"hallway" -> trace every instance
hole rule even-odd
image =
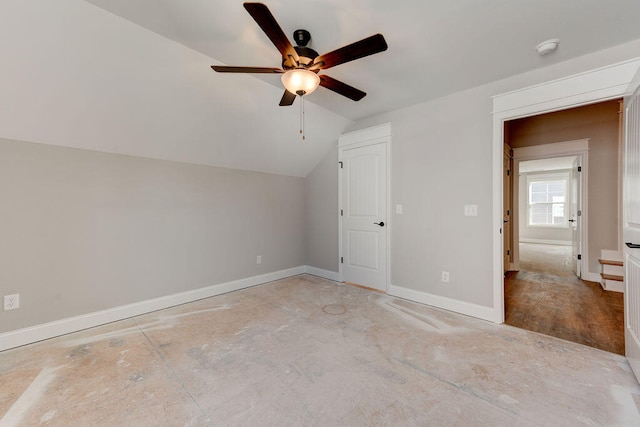
[[[552,245],[520,243],[520,272],[508,272],[505,278],[505,324],[553,336],[615,353],[624,355],[624,332],[623,293],[603,291],[599,283],[583,281],[574,275],[571,268],[571,247]]]

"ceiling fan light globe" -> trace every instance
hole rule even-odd
[[[311,71],[303,69],[294,69],[286,72],[282,75],[281,79],[284,86],[290,93],[295,94],[302,92],[307,95],[313,92],[318,86],[320,82],[319,76],[315,73]]]

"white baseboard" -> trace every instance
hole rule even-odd
[[[301,266],[256,276],[165,296],[117,307],[28,327],[0,334],[0,351],[9,349],[89,328],[174,306],[242,289],[280,279],[306,273],[306,266]]]
[[[587,272],[583,272],[581,275],[581,279],[588,281],[599,283],[601,282],[602,278],[600,274],[600,273]]]
[[[388,293],[393,296],[398,297],[439,308],[454,312],[489,321],[496,323],[502,323],[502,316],[491,307],[484,306],[457,300],[407,288],[391,285],[388,287]]]
[[[313,275],[334,281],[339,281],[339,276],[338,272],[331,271],[318,268],[310,266],[305,266],[304,271],[305,273]]]
[[[545,244],[556,245],[567,246],[571,246],[573,242],[569,241],[558,240],[540,239],[524,238],[520,237],[520,243],[526,243]]]
[[[603,280],[601,283],[602,288],[607,291],[615,292],[624,293],[624,282],[611,280]]]

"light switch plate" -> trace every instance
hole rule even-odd
[[[464,208],[464,212],[465,216],[478,216],[478,206],[476,205],[465,205]]]
[[[402,214],[403,212],[403,208],[401,204],[397,204],[396,207],[396,214]]]

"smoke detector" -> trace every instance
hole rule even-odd
[[[554,51],[557,49],[559,43],[559,39],[549,39],[537,45],[536,49],[539,55],[545,55]]]

